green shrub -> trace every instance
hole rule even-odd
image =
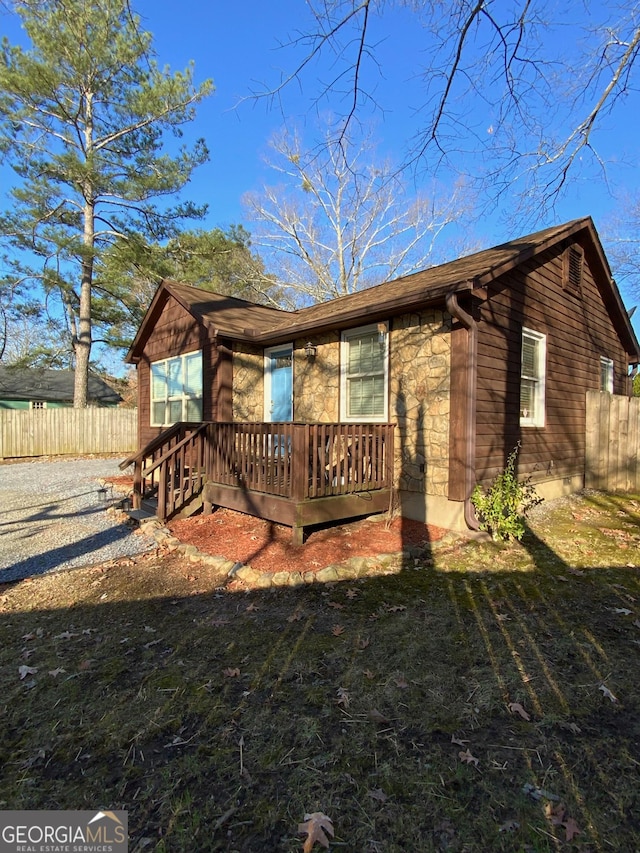
[[[509,456],[504,470],[494,480],[487,491],[477,484],[472,494],[471,500],[476,510],[480,524],[480,528],[489,532],[494,540],[505,541],[512,537],[521,541],[525,531],[524,520],[530,509],[544,500],[537,494],[530,477],[521,482],[517,480],[516,469],[517,458],[520,448],[520,441]]]

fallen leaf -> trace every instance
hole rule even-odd
[[[253,602],[246,607],[246,612],[255,612],[259,610],[259,607]]]
[[[569,818],[562,824],[565,829],[565,838],[567,842],[571,842],[576,835],[582,833],[576,822],[573,818]]]
[[[375,675],[370,669],[367,669],[363,670],[363,673],[367,679],[372,680],[375,676]]]
[[[382,803],[387,802],[388,797],[382,789],[378,788],[379,789],[372,789],[367,792],[369,797]]]
[[[451,743],[463,747],[470,742],[469,740],[465,740],[459,739],[452,735],[451,739]]]
[[[566,808],[561,801],[554,805],[548,802],[544,805],[544,813],[547,819],[555,826],[559,826],[563,824],[566,812]]]
[[[341,603],[333,601],[328,601],[328,606],[338,610],[340,610],[344,609],[345,605]]]
[[[468,748],[465,752],[459,751],[459,757],[462,762],[470,764],[474,764],[477,768],[479,764],[479,759],[473,756]]]
[[[521,827],[518,821],[514,819],[512,819],[504,822],[499,828],[499,832],[513,832]]]
[[[234,668],[228,667],[223,670],[223,676],[231,678],[240,677],[240,668]]]
[[[39,670],[37,668],[26,666],[28,665],[22,665],[18,668],[19,676],[22,681],[28,675],[36,674]]]
[[[344,626],[340,625],[334,625],[331,630],[331,632],[334,636],[338,636],[342,635],[345,631],[345,630]]]
[[[345,593],[346,597],[349,599],[353,599],[359,595],[359,591],[353,588],[348,588]]]
[[[58,667],[48,672],[48,674],[54,677],[56,677],[60,674],[66,673],[66,670],[60,667]]]
[[[148,633],[156,633],[156,629],[148,625],[145,625],[144,627],[144,631]]]
[[[304,823],[298,824],[298,834],[308,834],[303,846],[303,853],[310,853],[316,842],[327,849],[329,848],[329,842],[326,833],[333,838],[334,832],[332,820],[327,816],[321,812],[310,813],[304,815]]]
[[[626,616],[631,615],[633,611],[629,609],[625,608],[609,608],[614,614],[618,615],[622,615]]]
[[[401,612],[406,610],[406,606],[398,605],[391,605],[385,604],[384,607],[386,611],[392,613]]]
[[[402,689],[406,689],[410,686],[402,674],[394,678],[394,682],[397,688]]]
[[[520,717],[526,721],[530,721],[530,715],[526,711],[521,704],[516,702],[511,702],[513,703],[509,703],[508,707],[511,713],[517,713]]]
[[[287,621],[290,623],[301,620],[303,616],[303,613],[299,610],[297,610],[289,616],[287,617]]]
[[[367,648],[370,644],[370,638],[366,637],[367,638],[358,638],[357,643],[357,647],[359,650],[363,650]]]
[[[599,689],[604,695],[607,698],[613,703],[619,702],[612,692],[603,684],[599,686]]]
[[[566,722],[562,721],[557,724],[562,728],[568,730],[575,734],[580,734],[581,730],[579,726],[574,722]]]
[[[76,633],[72,633],[67,630],[66,630],[61,633],[57,635],[55,635],[53,639],[66,639],[64,640],[70,639],[78,635]]]
[[[227,620],[223,618],[213,618],[210,623],[212,627],[214,627],[219,628],[229,624],[229,620]]]
[[[339,687],[337,691],[337,704],[341,705],[345,708],[349,707],[350,703],[350,696],[347,690],[343,687]]]
[[[379,712],[377,709],[373,708],[368,713],[369,718],[373,721],[377,723],[388,723],[389,719]]]

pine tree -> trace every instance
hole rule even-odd
[[[64,311],[76,367],[74,406],[85,407],[89,361],[96,330],[126,305],[127,293],[99,288],[101,256],[116,240],[142,245],[175,237],[185,220],[201,218],[207,209],[177,200],[194,169],[209,157],[203,139],[189,149],[176,144],[170,152],[164,147],[167,132],[179,139],[183,125],[194,118],[196,105],[214,89],[211,81],[194,84],[192,64],[182,73],[157,66],[149,33],[143,31],[127,0],[32,0],[15,5],[31,44],[27,50],[3,40],[0,64],[0,154],[14,169],[18,179],[10,194],[10,207],[0,219],[0,230],[13,266],[9,282],[14,286],[42,287],[44,295],[58,294]]]

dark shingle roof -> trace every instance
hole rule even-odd
[[[167,282],[168,289],[202,322],[229,336],[265,342],[287,335],[302,334],[308,331],[339,326],[359,318],[368,318],[372,320],[393,310],[405,310],[417,305],[426,305],[444,301],[445,293],[466,291],[498,275],[507,268],[542,250],[547,245],[554,244],[591,223],[587,218],[548,228],[485,250],[338,298],[291,312],[268,308],[244,301],[204,292],[190,286]]]
[[[592,247],[600,269],[599,277],[603,285],[603,297],[626,342],[629,353],[640,356],[640,350],[603,251],[594,224],[589,216],[523,236],[488,249],[335,299],[295,311],[287,311],[271,308],[228,296],[223,296],[171,281],[163,282],[142,324],[126,360],[134,362],[141,353],[145,338],[154,322],[154,311],[160,309],[162,294],[171,294],[201,323],[217,334],[237,339],[268,345],[322,330],[344,328],[367,320],[371,322],[423,306],[443,304],[447,293],[458,293],[484,287],[493,279],[561,241],[581,235]]]
[[[29,400],[65,402],[73,402],[74,392],[74,371],[37,368],[0,367],[0,399],[11,400]],[[88,380],[88,401],[103,404],[116,404],[122,401],[122,397],[97,376],[90,374]]]

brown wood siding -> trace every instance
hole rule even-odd
[[[582,291],[579,299],[563,288],[564,246],[557,246],[532,259],[489,285],[479,325],[476,433],[476,480],[486,483],[502,469],[509,454],[519,440],[523,443],[518,466],[521,475],[532,473],[536,477],[566,477],[584,472],[585,446],[585,394],[587,390],[599,390],[601,355],[614,360],[614,393],[627,393],[627,357],[596,285],[587,254],[583,266]],[[545,427],[519,427],[521,336],[523,326],[546,335]]]
[[[159,435],[163,428],[150,426],[150,395],[151,363],[200,349],[203,353],[203,420],[216,420],[216,413],[218,402],[221,397],[217,370],[218,352],[215,340],[211,339],[206,328],[202,325],[172,297],[168,297],[160,312],[157,320],[145,343],[143,352],[138,365],[138,399],[139,413],[138,428],[140,448]]]

